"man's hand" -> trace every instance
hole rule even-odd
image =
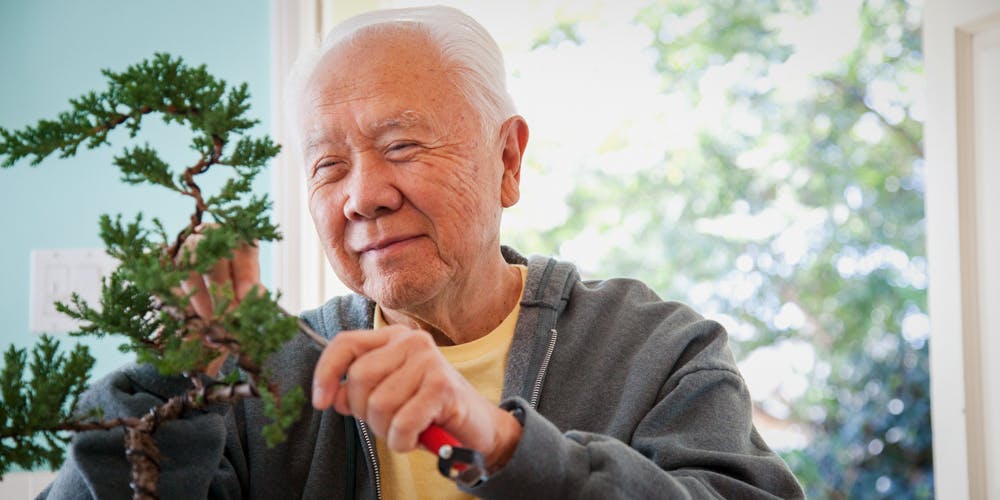
[[[191,299],[191,305],[197,315],[207,321],[214,317],[214,301],[209,291],[209,286],[220,287],[227,285],[231,287],[234,293],[234,300],[229,306],[230,310],[236,307],[243,298],[258,285],[263,290],[260,280],[259,246],[244,244],[234,250],[233,259],[220,259],[207,274],[202,275],[192,272],[182,284],[183,293],[195,292]],[[193,255],[198,243],[203,237],[200,232],[210,227],[205,223],[196,228],[195,233],[188,237],[183,247]]]
[[[315,369],[313,384],[313,406],[318,409],[334,408],[338,413],[354,416],[366,421],[376,435],[386,440],[390,449],[405,453],[418,447],[418,435],[433,423],[448,431],[465,446],[483,453],[487,468],[493,471],[503,466],[514,452],[521,435],[521,426],[514,417],[479,394],[444,358],[427,332],[394,325],[371,331],[345,331],[336,335],[325,349]]]
[[[192,309],[197,316],[206,321],[211,321],[214,317],[215,301],[210,292],[210,287],[218,288],[228,286],[233,290],[233,299],[228,306],[229,310],[235,309],[246,295],[256,289],[260,291],[265,290],[260,280],[259,246],[244,244],[234,250],[232,259],[220,259],[207,274],[203,275],[193,272],[181,283],[182,293],[192,294],[190,302]],[[198,243],[203,237],[200,232],[210,227],[206,223],[197,227],[194,233],[185,240],[181,255],[186,249],[192,256]],[[228,354],[224,352],[205,367],[205,373],[213,377],[218,373]]]

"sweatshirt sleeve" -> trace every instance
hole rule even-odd
[[[241,498],[240,482],[236,473],[237,469],[226,454],[227,432],[226,421],[232,418],[232,408],[221,406],[208,411],[187,412],[182,418],[164,423],[154,434],[160,453],[159,499],[188,498]],[[128,499],[132,497],[130,486],[130,467],[125,454],[123,429],[80,432],[74,436],[67,452],[67,456],[54,481],[38,498],[69,499]],[[153,367],[136,365],[123,368],[99,381],[87,391],[79,406],[85,410],[100,407],[106,419],[143,416],[151,408],[184,391],[189,383],[181,377],[161,377]]]
[[[751,420],[751,399],[745,383],[726,353],[724,332],[715,322],[699,321],[680,333],[704,342],[694,349],[690,343],[680,359],[662,359],[659,370],[670,372],[657,387],[658,396],[650,407],[634,410],[635,424],[629,436],[624,438],[574,430],[563,431],[521,398],[511,398],[501,404],[508,409],[518,408],[524,412],[522,437],[510,461],[486,481],[465,491],[482,498],[601,498],[803,498],[802,489],[785,463],[769,449],[755,430]],[[645,372],[653,378],[656,370],[651,362]]]
[[[506,466],[483,483],[465,491],[483,498],[532,498],[543,492],[546,498],[698,498],[804,498],[801,488],[779,457],[768,453],[733,453],[693,447],[687,438],[666,433],[655,435],[637,434],[632,446],[611,437],[578,431],[562,432],[524,401],[517,398],[503,402],[506,408],[520,408],[524,413],[524,430],[517,450]],[[703,380],[691,380],[692,384],[714,379],[711,383],[728,384],[726,373],[700,373],[692,376]]]

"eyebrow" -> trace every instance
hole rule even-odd
[[[365,127],[364,131],[366,135],[377,136],[388,130],[395,129],[406,129],[418,127],[427,123],[424,114],[415,110],[409,109],[402,112],[397,115],[378,119],[371,122]],[[305,144],[304,151],[309,151],[319,146],[330,143],[323,133],[310,135]]]
[[[422,113],[411,109],[405,110],[397,115],[373,121],[368,125],[367,130],[374,133],[375,135],[387,129],[398,128],[411,128],[416,126],[425,121]]]

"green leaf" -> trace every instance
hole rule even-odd
[[[85,346],[78,345],[68,354],[59,351],[59,342],[43,334],[31,352],[31,362],[27,363],[27,351],[10,346],[4,357],[4,366],[0,373],[2,384],[0,409],[0,478],[15,465],[27,469],[46,464],[54,469],[61,463],[68,436],[58,429],[61,424],[72,420],[80,394],[88,387],[87,383],[94,360]]]
[[[174,183],[169,167],[164,161],[160,159],[156,152],[148,145],[140,146],[130,150],[126,150],[123,155],[115,158],[114,163],[122,170],[122,180],[130,184],[149,183],[160,185],[176,191],[180,190]]]

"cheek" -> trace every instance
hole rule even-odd
[[[321,188],[311,193],[309,200],[309,209],[315,226],[322,240],[324,246],[341,241],[343,237],[344,220],[342,208],[336,201],[336,197],[328,190]]]

